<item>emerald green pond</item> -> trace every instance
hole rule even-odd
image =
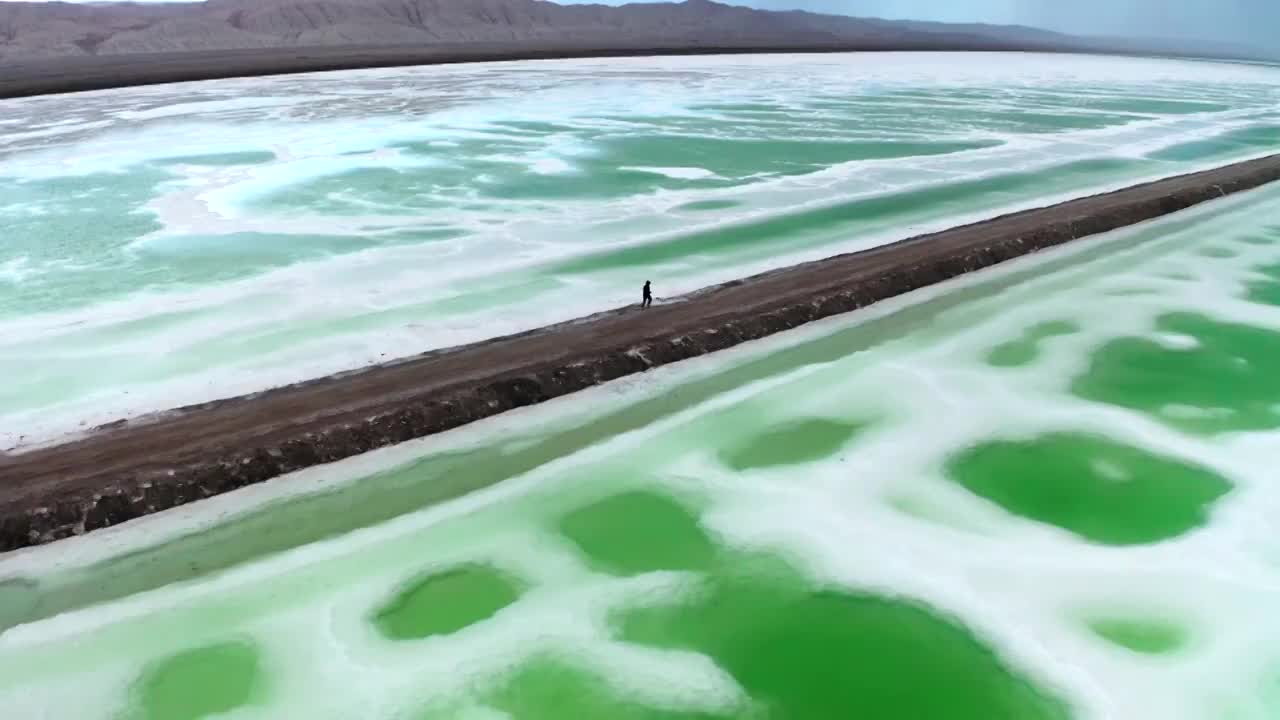
[[[1280,716],[1280,486],[1274,477],[1280,424],[1280,188],[1265,188],[1006,264],[824,322],[428,438],[296,474],[87,536],[0,557],[0,717],[90,720],[694,720],[1273,720]],[[0,103],[0,158],[0,374],[0,429],[56,435],[80,418],[271,383],[623,303],[651,275],[659,296],[761,268],[863,246],[1013,207],[1266,151],[1265,117],[1278,98],[1274,69],[1164,61],[909,54],[882,57],[653,59],[399,70],[211,83],[86,95],[67,126],[41,127],[36,116],[66,99]]]

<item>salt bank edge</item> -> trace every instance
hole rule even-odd
[[[637,305],[520,333],[292,385],[105,426],[78,440],[0,458],[0,551],[8,551],[78,535],[264,481],[283,474],[456,428],[512,409],[532,405],[655,367],[710,353],[859,308],[1036,251],[1155,218],[1280,179],[1280,154],[1000,217],[867,250],[785,268],[700,290],[672,303],[641,311]]]

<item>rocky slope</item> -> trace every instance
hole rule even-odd
[[[797,12],[768,12],[698,0],[679,3],[642,3],[616,7],[597,5],[560,5],[540,0],[207,0],[201,3],[126,3],[0,2],[0,63],[80,56],[246,49],[351,46],[426,46],[442,44],[513,42],[520,43],[629,44],[660,39],[666,43],[711,44],[767,42],[771,44],[886,44],[898,42],[923,44],[933,39],[948,41],[1060,44],[1065,36],[1025,28],[880,21]]]

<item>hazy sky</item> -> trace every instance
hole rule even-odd
[[[1144,37],[1191,38],[1204,40],[1244,42],[1266,49],[1280,49],[1280,0],[721,0],[766,9],[798,9],[864,16],[929,20],[1023,24],[1074,33],[1124,35]],[[624,0],[557,0],[561,2],[604,2],[620,5]]]
[[[767,9],[797,9],[865,16],[948,21],[966,21],[1029,25],[1073,33],[1188,38],[1207,40],[1245,42],[1271,49],[1280,46],[1280,0],[731,0],[735,3]],[[584,2],[588,0],[560,0],[564,2]]]

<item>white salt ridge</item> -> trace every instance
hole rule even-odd
[[[150,120],[160,118],[170,118],[182,116],[198,116],[232,110],[257,109],[296,105],[298,101],[297,97],[285,96],[274,97],[268,96],[256,96],[236,99],[218,100],[170,104],[144,110],[124,110],[117,112],[114,116],[127,121]]]
[[[622,166],[619,170],[645,172],[675,179],[695,180],[720,177],[715,173],[708,169],[696,167],[656,167],[634,166]]]
[[[16,285],[21,284],[23,280],[37,272],[30,264],[30,258],[27,256],[22,256],[0,263],[0,282],[6,282]]]

